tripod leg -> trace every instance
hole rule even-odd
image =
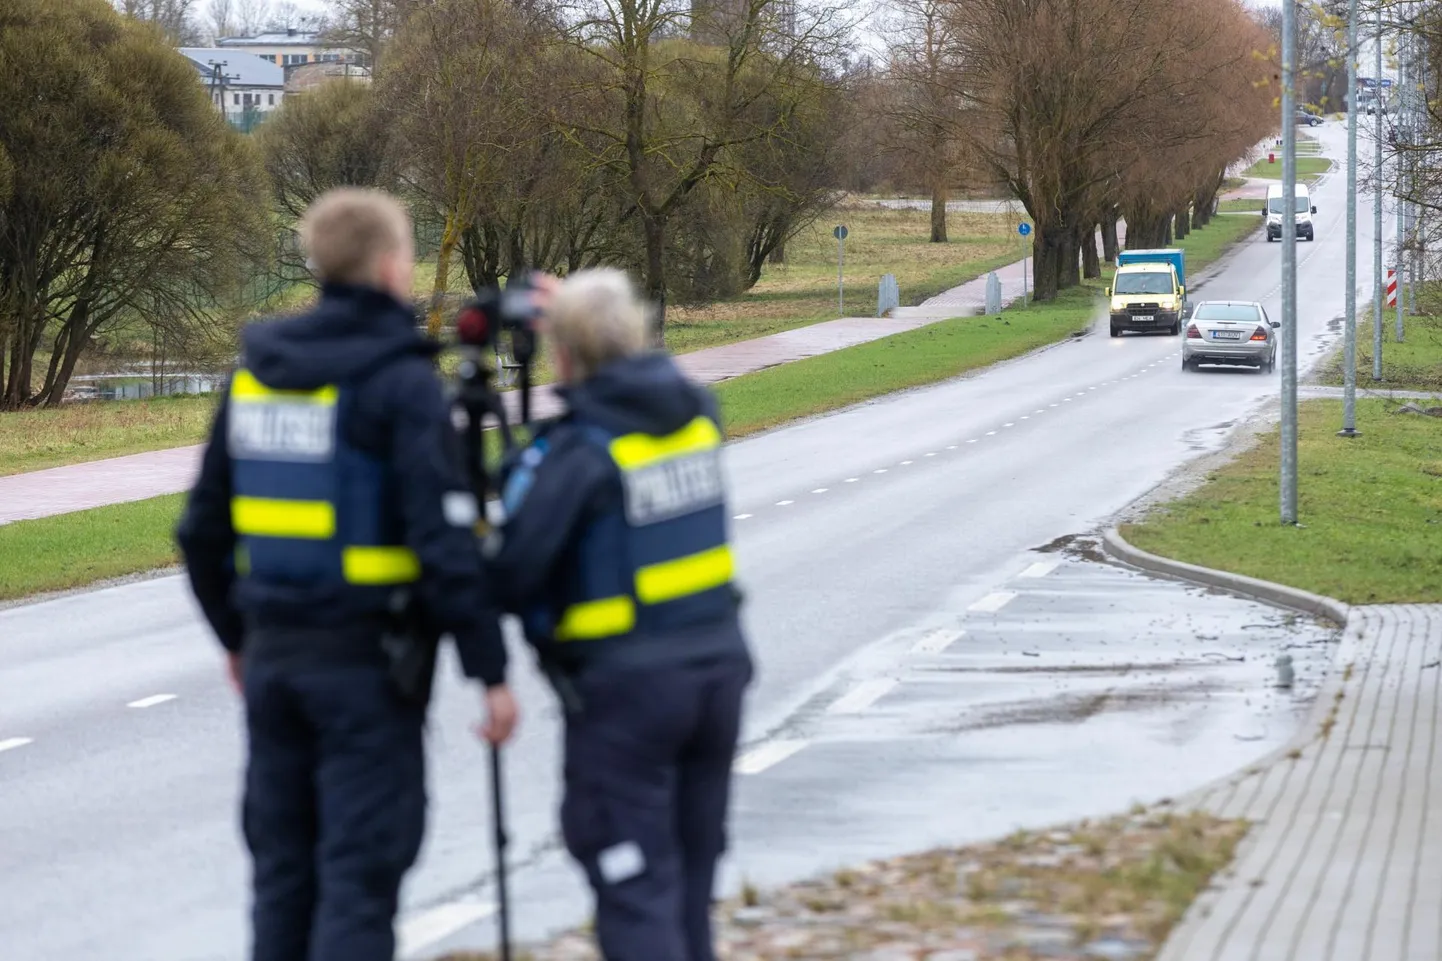
[[[492,792],[494,835],[496,858],[496,878],[500,944],[499,958],[503,961],[511,961],[511,949],[509,905],[507,888],[506,849],[508,841],[506,834],[502,796],[502,779],[499,747],[493,745],[490,750],[491,756]]]

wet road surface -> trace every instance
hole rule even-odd
[[[750,703],[728,880],[777,881],[871,855],[984,836],[1182,792],[1262,754],[1287,737],[1296,699],[1311,689],[1331,632],[1256,605],[1034,547],[1095,529],[1197,452],[1218,446],[1233,424],[1277,395],[1277,374],[1181,371],[1178,337],[1106,337],[1104,331],[959,381],[891,397],[730,446],[738,560],[760,672]],[[0,612],[0,825],[0,940],[8,956],[45,960],[238,959],[244,954],[247,866],[239,847],[235,809],[241,754],[238,706],[179,579],[168,578]],[[431,722],[433,813],[423,861],[406,891],[405,944],[425,956],[452,944],[486,943],[489,869],[486,757],[468,734],[479,700],[445,665]],[[506,762],[520,934],[584,919],[589,907],[554,841],[558,729],[555,704],[519,651],[518,694],[529,714]],[[1318,241],[1299,245],[1300,359],[1313,364],[1334,340],[1343,297],[1343,186],[1335,179],[1316,186]],[[1279,245],[1246,243],[1195,296],[1262,300],[1276,316]],[[1297,660],[1299,689],[1271,692],[1271,661],[1288,644]],[[1333,124],[1319,132],[1339,144],[1344,133]],[[1371,213],[1359,216],[1364,251]]]

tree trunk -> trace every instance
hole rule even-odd
[[[65,348],[63,360],[57,372],[38,401],[44,407],[54,407],[60,405],[77,363],[93,331],[88,325],[89,310],[76,307],[81,316],[77,319],[73,313],[71,321],[67,324],[70,334]]]
[[[768,259],[771,264],[786,264],[786,243],[784,238],[772,251]]]
[[[1034,267],[1034,279],[1033,301],[1039,303],[1054,300],[1058,292],[1058,279],[1060,259],[1059,242],[1057,228],[1047,227],[1037,224],[1034,233],[1033,249]]]
[[[1105,262],[1115,265],[1120,248],[1118,232],[1118,215],[1113,209],[1102,218],[1102,234]]]
[[[1162,236],[1160,239],[1159,246],[1164,247],[1168,247],[1172,246],[1174,242],[1173,225],[1173,219],[1171,215],[1164,215],[1162,219]]]
[[[1175,228],[1175,239],[1180,240],[1184,239],[1190,234],[1191,223],[1188,205],[1184,204],[1179,207],[1174,216]]]
[[[1098,279],[1101,275],[1100,259],[1098,254],[1096,228],[1087,228],[1082,246],[1083,268],[1083,275],[1085,279]]]
[[[938,173],[933,181],[930,218],[931,226],[930,243],[947,243],[947,205],[949,193],[943,175]]]
[[[1081,283],[1080,264],[1080,251],[1081,243],[1080,230],[1075,227],[1067,227],[1060,233],[1060,245],[1058,250],[1057,281],[1058,289],[1063,290],[1077,286]]]
[[[665,347],[665,318],[666,286],[664,253],[665,247],[665,218],[643,209],[640,212],[646,250],[645,293],[654,305],[655,313],[654,345],[660,348]]]
[[[433,338],[439,336],[445,295],[448,289],[449,270],[451,258],[464,229],[454,211],[448,211],[438,256],[436,271],[427,320],[427,332]]]

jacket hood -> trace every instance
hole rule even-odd
[[[305,315],[249,326],[242,333],[242,363],[263,383],[275,389],[313,389],[326,384],[352,381],[369,372],[382,362],[407,353],[434,355],[440,347],[417,331],[415,312],[382,290],[326,284],[317,305]]]
[[[556,389],[576,415],[620,433],[640,432],[655,435],[672,434],[702,413],[716,417],[715,406],[709,394],[686,379],[671,357],[662,352],[619,359],[604,366],[582,383]]]

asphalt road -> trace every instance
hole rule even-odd
[[[903,394],[751,439],[728,448],[741,576],[750,593],[746,616],[761,666],[747,723],[727,884],[780,881],[851,860],[933,843],[963,841],[1173,795],[1234,769],[1284,741],[1325,660],[1330,629],[1249,603],[1099,564],[1080,541],[1061,551],[1035,549],[1094,529],[1279,391],[1280,374],[1181,371],[1178,337],[1094,334],[963,380]],[[234,814],[242,752],[238,706],[180,580],[167,578],[0,612],[0,955],[22,961],[234,961],[244,956],[247,871]],[[402,942],[417,957],[490,938],[487,763],[468,731],[477,695],[456,682],[447,662],[432,715],[432,822],[422,862],[407,890]],[[525,728],[505,757],[518,931],[525,937],[585,919],[589,905],[554,841],[558,725],[554,702],[517,648]],[[1299,245],[1299,355],[1305,369],[1333,342],[1343,301],[1344,185],[1340,176],[1315,187],[1318,241]],[[1234,254],[1196,296],[1259,299],[1278,318],[1279,245],[1256,240]],[[1285,649],[1297,659],[1298,689],[1272,691],[1272,660]],[[1360,283],[1370,284],[1370,207],[1361,211]],[[1346,131],[1330,123],[1317,133],[1340,155]]]

